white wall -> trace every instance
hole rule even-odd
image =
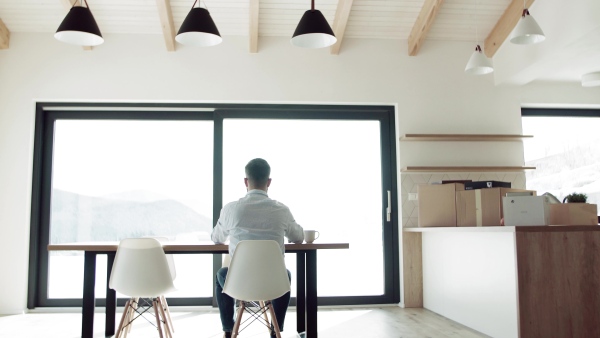
[[[89,51],[56,42],[50,34],[17,34],[12,34],[10,49],[0,51],[0,234],[0,313],[17,313],[26,308],[29,224],[34,118],[34,102],[40,101],[244,102],[317,103],[374,103],[397,104],[398,136],[407,133],[521,133],[519,109],[522,103],[600,103],[598,92],[581,89],[578,85],[533,85],[518,88],[495,87],[491,76],[473,77],[463,74],[465,64],[472,51],[471,43],[427,42],[417,57],[407,57],[406,41],[388,40],[371,41],[345,40],[339,56],[331,56],[328,50],[305,50],[292,47],[287,38],[260,38],[259,54],[249,54],[247,38],[226,37],[222,45],[203,49],[178,47],[177,52],[166,52],[161,36],[131,36],[105,35],[106,43]],[[484,164],[493,161],[494,154],[482,149],[467,156],[475,156]],[[406,161],[419,161],[418,149],[401,153],[399,168]],[[522,152],[516,151],[514,155],[505,155],[511,162],[522,163]],[[468,157],[464,154],[450,159],[457,166]],[[437,156],[434,150],[428,157]]]

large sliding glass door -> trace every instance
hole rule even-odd
[[[223,109],[215,117],[216,126],[222,125],[223,152],[223,203],[235,200],[246,194],[243,182],[245,164],[252,158],[261,157],[270,162],[272,182],[268,192],[270,197],[287,205],[300,225],[320,232],[319,242],[350,242],[350,250],[325,250],[318,253],[318,290],[321,304],[390,303],[399,298],[394,292],[394,284],[398,283],[397,274],[397,245],[394,219],[387,220],[386,209],[390,203],[395,179],[392,174],[393,142],[390,138],[391,128],[390,114],[383,112],[364,112],[313,111],[297,108],[293,109],[264,109],[260,111],[246,112]],[[295,255],[286,255],[286,264],[291,271],[295,271]]]
[[[396,217],[386,220],[386,207],[393,207],[395,179],[393,125],[393,109],[389,107],[358,107],[260,106],[216,105],[212,108],[189,106],[185,112],[179,107],[166,106],[158,111],[141,107],[121,111],[115,108],[48,109],[39,103],[36,133],[36,157],[34,165],[34,190],[32,204],[32,234],[31,285],[28,306],[78,306],[82,292],[83,256],[79,253],[47,253],[46,244],[82,241],[117,241],[123,238],[148,236],[165,237],[171,240],[209,240],[210,232],[222,205],[245,195],[244,166],[252,158],[263,157],[271,164],[273,181],[268,194],[289,206],[298,222],[305,228],[321,231],[319,242],[350,242],[350,250],[319,251],[318,263],[320,304],[365,304],[398,302],[398,258]],[[207,305],[212,304],[213,276],[219,262],[208,255],[176,255],[178,292],[172,294],[172,304]],[[104,298],[106,262],[100,255],[97,267],[96,297]],[[295,255],[286,255],[286,263],[291,272],[295,271]]]

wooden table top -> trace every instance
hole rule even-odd
[[[199,252],[228,253],[228,244],[215,244],[211,242],[178,242],[174,241],[163,243],[163,248],[165,252]],[[111,241],[109,242],[78,242],[54,244],[48,244],[48,251],[79,251],[102,252],[112,252],[117,250],[119,241]],[[316,243],[306,244],[308,243],[298,244],[289,243],[285,245],[285,252],[292,252],[321,249],[349,249],[349,243]]]

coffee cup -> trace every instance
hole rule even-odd
[[[304,238],[306,243],[311,243],[315,241],[319,236],[320,235],[319,231],[313,230],[304,230]]]

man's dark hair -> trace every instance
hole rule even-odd
[[[245,167],[245,171],[246,177],[256,185],[262,186],[267,184],[268,180],[270,176],[270,167],[266,160],[260,158],[256,158],[248,162],[248,163]]]

